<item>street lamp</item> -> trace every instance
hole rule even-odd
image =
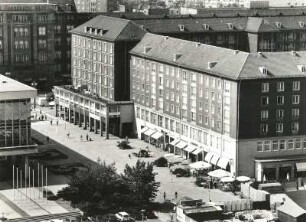
[[[32,87],[36,88],[37,86],[37,82],[34,80],[31,84]],[[36,99],[34,96],[34,111],[36,108]]]
[[[144,216],[145,210],[143,208],[141,211],[142,218],[142,222],[144,222]]]

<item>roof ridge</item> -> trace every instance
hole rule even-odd
[[[244,67],[245,67],[246,62],[249,58],[251,55],[252,54],[247,52],[246,51],[247,55],[244,61],[242,66],[240,68],[239,75],[238,73],[237,79],[240,80],[241,80],[240,76]]]

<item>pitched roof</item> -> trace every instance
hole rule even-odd
[[[242,52],[238,52],[234,50],[207,45],[179,39],[173,38],[147,33],[139,44],[136,45],[130,52],[135,55],[150,58],[150,59],[163,61],[170,64],[189,69],[197,70],[232,79],[237,79],[239,75],[244,63],[247,59],[248,53]],[[210,69],[208,69],[208,62],[218,62]],[[180,54],[179,58],[174,62],[174,54]],[[144,47],[150,47],[151,49],[144,54]]]
[[[245,79],[285,78],[288,77],[306,77],[306,74],[299,70],[299,66],[306,66],[306,51],[292,52],[273,52],[257,54],[259,53],[250,53],[197,43],[189,41],[173,38],[147,33],[139,44],[138,44],[129,52],[132,54],[137,56],[160,61],[180,67],[194,70],[234,80]],[[269,70],[267,74],[262,73],[262,69],[263,67]],[[209,68],[209,62],[212,67]],[[147,47],[145,51],[143,50]]]
[[[102,39],[109,41],[123,41],[136,40],[140,40],[145,33],[146,32],[133,22],[128,20],[100,15],[77,27],[71,31],[71,33],[86,36]],[[91,33],[85,32],[85,27],[96,29],[103,30],[103,35],[96,35],[95,33]]]
[[[154,33],[180,33],[178,32],[190,33],[222,31],[242,31],[246,28],[247,18],[183,18],[185,19],[180,18],[178,19],[160,19],[156,20],[154,19],[134,20],[134,22],[138,24],[143,26],[147,31]],[[179,25],[184,25],[184,31],[180,31]],[[204,24],[209,25],[209,29],[208,30],[204,28]],[[229,24],[233,24],[233,29],[229,28]]]

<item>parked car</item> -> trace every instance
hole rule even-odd
[[[124,140],[123,141],[119,141],[117,142],[117,146],[121,149],[131,149],[132,147],[128,144],[130,143]]]
[[[115,216],[117,219],[117,220],[121,222],[126,221],[130,221],[131,219],[130,215],[126,212],[119,212],[115,214]]]

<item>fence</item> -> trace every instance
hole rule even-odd
[[[247,198],[252,200],[254,202],[263,202],[269,199],[269,195],[271,195],[267,192],[262,190],[257,190],[250,186],[250,183],[242,183],[241,186],[241,191],[243,194],[243,196]]]
[[[253,206],[253,204],[252,200],[248,199],[240,199],[242,200],[230,201],[224,202],[224,212],[232,212],[248,210],[252,210]]]

